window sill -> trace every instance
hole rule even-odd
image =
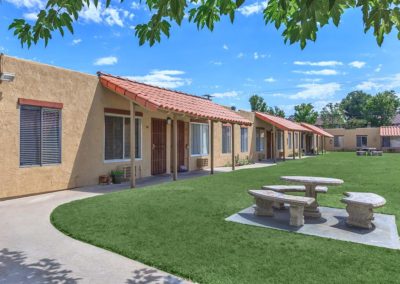
[[[105,165],[106,164],[111,163],[124,163],[131,162],[131,159],[116,159],[112,160],[104,160]],[[142,158],[136,158],[135,161],[142,161]]]
[[[207,157],[210,155],[208,154],[191,154],[190,158],[191,157]]]
[[[62,164],[60,163],[53,163],[55,164],[50,164],[34,165],[21,165],[18,167],[23,168],[39,168],[48,167],[55,166],[59,166]]]

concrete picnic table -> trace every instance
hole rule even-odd
[[[319,218],[322,217],[318,207],[316,187],[319,186],[335,186],[343,184],[344,182],[343,180],[334,178],[319,177],[303,176],[281,176],[281,180],[297,183],[303,184],[306,188],[305,197],[311,197],[315,198],[315,202],[309,206],[306,206],[304,210],[304,216]]]

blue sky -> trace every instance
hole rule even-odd
[[[206,30],[198,31],[195,25],[185,21],[181,27],[173,26],[170,39],[163,38],[162,42],[150,48],[148,45],[139,46],[133,30],[133,26],[145,22],[151,13],[137,1],[127,0],[122,4],[113,1],[110,9],[105,10],[103,4],[97,10],[92,6],[81,14],[81,19],[74,26],[75,34],[63,37],[56,35],[45,49],[42,43],[29,49],[20,47],[19,42],[7,28],[13,18],[32,19],[45,0],[3,0],[0,4],[0,51],[9,55],[41,62],[93,74],[98,70],[198,95],[211,94],[215,96],[214,101],[226,105],[233,105],[240,109],[249,109],[248,99],[251,94],[262,95],[270,106],[276,105],[284,109],[288,115],[293,113],[293,106],[305,102],[312,102],[317,109],[321,109],[326,103],[340,101],[348,92],[358,89],[374,94],[385,89],[393,89],[400,94],[400,42],[394,33],[386,37],[382,47],[378,47],[371,32],[364,35],[361,14],[358,10],[348,11],[343,17],[339,28],[329,25],[320,30],[316,43],[309,43],[305,50],[301,50],[298,44],[292,45],[284,44],[281,33],[272,26],[265,26],[261,12],[266,2],[245,2],[244,6],[236,15],[235,23],[231,24],[226,18],[217,24],[213,32]]]

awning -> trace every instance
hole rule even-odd
[[[400,136],[400,127],[394,126],[383,126],[385,127],[380,127],[380,136],[396,136]]]
[[[98,72],[100,83],[106,88],[135,102],[139,105],[152,111],[163,110],[187,115],[191,117],[238,124],[245,125],[250,125],[253,123],[231,110],[204,98],[177,91],[171,90],[149,85],[108,74]]]
[[[310,130],[296,123],[281,117],[274,116],[259,112],[255,112],[256,117],[268,123],[273,125],[282,130],[296,131],[300,131],[311,132]]]
[[[318,127],[307,123],[301,122],[303,123],[300,123],[302,126],[310,130],[314,133],[318,135],[319,135],[332,138],[334,137],[333,135]]]

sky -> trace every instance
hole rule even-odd
[[[44,4],[45,0],[1,0],[0,5],[0,52],[13,56],[92,74],[101,71],[159,86],[178,90],[197,95],[212,94],[215,102],[246,110],[250,108],[248,100],[251,95],[257,94],[263,97],[269,106],[277,106],[285,110],[287,115],[293,114],[295,105],[303,103],[312,103],[316,109],[320,110],[329,102],[338,102],[351,91],[360,90],[373,94],[387,89],[394,90],[400,94],[400,42],[394,32],[386,37],[380,48],[371,32],[364,34],[361,11],[357,10],[350,10],[345,13],[338,28],[331,24],[320,29],[316,42],[309,42],[303,51],[298,44],[291,45],[283,43],[282,30],[277,31],[273,25],[265,25],[262,12],[267,2],[246,1],[237,13],[233,25],[226,17],[216,24],[214,31],[204,30],[199,31],[195,25],[185,20],[181,26],[173,25],[170,38],[163,37],[161,42],[152,47],[146,45],[140,46],[134,34],[135,25],[145,23],[151,15],[149,10],[139,1],[126,0],[121,4],[117,1],[112,1],[111,8],[105,9],[102,0],[97,10],[92,4],[80,14],[80,19],[74,26],[74,35],[67,33],[62,37],[57,33],[45,48],[43,42],[29,48],[22,48],[18,40],[7,28],[14,18],[24,18],[30,21],[34,20],[38,11]]]

